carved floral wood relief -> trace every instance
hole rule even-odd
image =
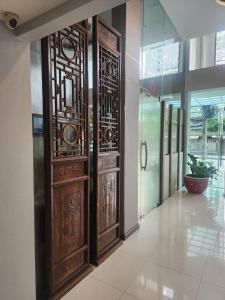
[[[100,187],[101,189],[99,197],[100,213],[101,218],[100,219],[100,233],[114,224],[116,223],[116,213],[117,209],[116,196],[116,174],[114,173],[108,173],[110,174],[105,174],[100,176]]]
[[[54,216],[56,222],[55,229],[55,261],[57,262],[64,257],[69,254],[75,251],[85,243],[85,237],[84,224],[85,220],[84,209],[84,183],[76,183],[68,184],[62,187],[55,189],[55,193],[54,200],[55,198],[54,211],[55,211]]]

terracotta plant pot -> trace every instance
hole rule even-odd
[[[184,176],[184,184],[189,193],[195,193],[200,194],[202,193],[207,189],[208,185],[209,178],[199,178],[193,177],[189,175],[185,175],[187,176]]]

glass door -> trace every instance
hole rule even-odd
[[[139,110],[140,116],[139,122],[140,134],[140,157],[139,180],[139,188],[140,210],[140,214],[142,218],[144,216],[159,204],[160,178],[160,103],[158,99],[154,97],[148,95],[147,93],[143,92],[140,97],[140,106]]]
[[[225,136],[224,132],[225,124],[225,88],[219,88],[217,89],[203,90],[190,92],[191,103],[189,129],[189,147],[188,152],[196,156],[200,159],[209,163],[213,163],[218,170],[218,178],[214,179],[210,182],[212,187],[222,189],[224,188],[225,168]]]
[[[140,150],[139,154],[140,158],[139,177],[139,208],[140,216],[144,216],[152,209],[158,205],[161,197],[160,192],[160,145],[161,115],[160,102],[165,94],[172,93],[173,84],[173,80],[164,82],[163,79],[166,75],[171,75],[179,72],[179,61],[180,45],[177,38],[179,36],[173,24],[167,15],[159,0],[142,0],[142,29],[141,60],[140,87],[141,85],[139,122],[140,130],[139,134],[140,140]]]
[[[171,129],[170,136],[170,196],[171,196],[177,191],[178,181],[178,175],[177,177],[178,171],[178,157],[179,159],[178,152],[178,109],[173,107],[173,105],[170,105],[170,115],[171,115],[170,120],[171,126],[170,131]]]

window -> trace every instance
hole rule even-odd
[[[142,75],[142,79],[155,77],[165,75],[177,73],[179,72],[179,53],[180,43],[176,42],[172,39],[166,41],[152,44],[143,47],[143,51],[142,56],[143,61],[141,65],[143,66]]]
[[[225,64],[225,31],[221,31],[216,34],[216,65],[220,65]]]

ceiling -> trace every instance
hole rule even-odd
[[[160,0],[162,5],[171,19],[176,28],[183,39],[188,39],[201,36],[205,34],[216,32],[220,31],[225,30],[225,8],[217,4],[215,0]]]
[[[0,0],[0,11],[7,11],[15,13],[19,16],[19,24],[22,24],[46,12],[56,7],[61,4],[62,4],[68,1],[66,0]]]
[[[199,107],[210,105],[221,105],[219,104],[225,105],[225,88],[217,88],[219,89],[214,89],[199,91],[191,92],[191,105],[195,107],[201,106]]]
[[[143,21],[143,30],[142,34],[143,38],[143,46],[163,41],[163,40],[167,40],[176,38],[180,37],[176,29],[171,21],[167,15],[164,9],[158,0],[145,0],[143,3],[142,13]]]

